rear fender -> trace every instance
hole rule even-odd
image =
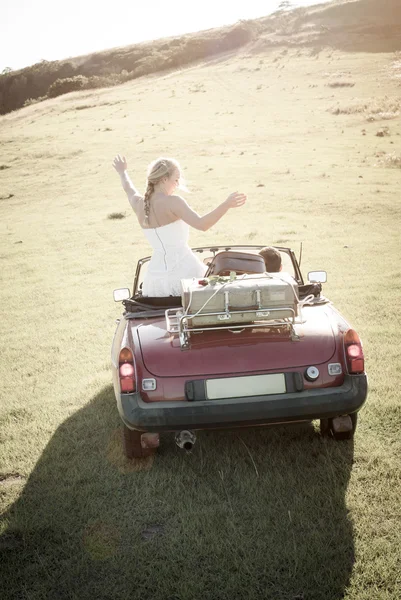
[[[347,362],[345,354],[345,346],[344,339],[345,335],[350,329],[354,329],[360,339],[359,333],[357,331],[352,325],[351,323],[347,321],[339,311],[331,305],[332,316],[333,324],[333,330],[335,334],[337,342],[338,354],[345,373],[348,373],[348,369]],[[335,332],[334,325],[338,328]],[[362,340],[360,340],[362,345],[363,346]]]
[[[133,342],[130,323],[123,315],[118,321],[117,327],[114,336],[112,346],[111,357],[112,367],[113,385],[116,397],[117,399],[121,394],[119,378],[119,356],[122,348],[126,347],[132,350],[134,359],[135,377],[135,381],[138,382],[137,367],[136,368],[137,361],[137,357],[135,354],[135,348]]]

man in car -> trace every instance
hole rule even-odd
[[[259,255],[261,255],[265,262],[265,267],[267,272],[270,273],[278,272],[282,270],[282,261],[280,252],[273,247],[264,247],[259,251]]]

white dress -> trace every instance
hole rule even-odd
[[[143,281],[142,292],[144,296],[157,297],[180,296],[182,291],[180,279],[204,276],[207,268],[192,251],[188,245],[189,235],[189,225],[180,219],[167,225],[155,228],[143,229],[144,234],[153,248],[153,254],[148,264],[148,268]]]

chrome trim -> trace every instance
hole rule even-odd
[[[296,321],[296,317],[294,309],[290,307],[279,307],[269,309],[269,314],[272,313],[270,318],[262,322],[251,323],[247,324],[241,323],[237,325],[230,323],[229,328],[224,325],[212,327],[192,327],[188,325],[188,320],[197,314],[185,314],[182,308],[167,309],[165,312],[166,322],[166,326],[168,333],[174,335],[178,334],[182,351],[189,348],[190,333],[227,329],[232,332],[237,329],[242,330],[249,328],[254,328],[270,326],[285,328],[286,327],[290,329],[292,342],[301,340],[294,328]],[[236,314],[245,314],[250,313],[255,314],[255,310],[240,310],[234,311],[232,310],[227,313],[223,312],[208,313],[208,316],[218,316],[216,317],[226,319]],[[281,319],[272,323],[274,320],[274,312],[282,311],[284,309],[288,309],[292,313],[292,317],[287,319]]]

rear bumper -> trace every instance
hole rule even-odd
[[[360,375],[346,375],[343,385],[339,387],[324,388],[283,394],[213,400],[207,400],[145,403],[139,393],[121,394],[118,399],[119,410],[122,420],[129,428],[153,432],[166,430],[219,428],[223,427],[277,423],[308,420],[333,417],[358,411],[366,400],[368,387],[366,374]]]

